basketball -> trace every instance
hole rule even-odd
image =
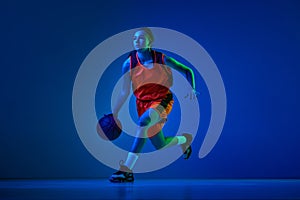
[[[116,139],[120,136],[122,131],[122,127],[121,123],[118,119],[113,117],[113,114],[107,114],[109,115],[105,115],[101,118],[99,120],[97,124],[97,132],[100,137],[105,140],[109,140],[111,141]]]

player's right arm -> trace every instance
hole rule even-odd
[[[165,58],[164,63],[165,61],[166,65],[176,70],[177,70],[183,74],[185,74],[187,79],[191,85],[193,89],[193,91],[189,92],[188,93],[186,97],[190,96],[190,99],[193,99],[200,93],[196,91],[196,86],[195,82],[194,73],[192,69],[179,62],[173,58],[167,56],[163,57]]]
[[[116,116],[118,116],[118,114],[121,108],[125,102],[128,97],[130,93],[131,85],[130,69],[130,58],[128,58],[123,64],[122,68],[123,80],[122,79],[123,83],[122,86],[121,91],[118,95],[117,100],[114,106],[113,105],[112,113]]]

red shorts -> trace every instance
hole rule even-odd
[[[149,128],[148,131],[148,137],[151,137],[155,135],[161,131],[165,123],[166,123],[168,114],[171,112],[173,105],[174,101],[172,97],[172,93],[171,95],[170,93],[171,97],[169,96],[164,99],[160,100],[149,100],[145,101],[137,99],[136,98],[136,102],[138,114],[139,117],[147,110],[151,108],[155,109],[159,114],[162,120]]]

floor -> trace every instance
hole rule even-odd
[[[106,180],[0,180],[0,199],[28,199],[32,200],[41,199],[86,199],[138,199],[204,199],[259,199],[300,199],[300,180],[286,179],[288,180],[260,180],[256,179],[246,180],[203,180],[169,179],[167,180],[158,179],[154,180],[137,180],[133,183],[113,184]]]

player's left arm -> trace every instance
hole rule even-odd
[[[190,97],[194,96],[193,97],[198,95],[200,93],[196,91],[196,89],[195,78],[193,70],[185,65],[179,62],[173,58],[165,55],[164,57],[164,61],[166,65],[178,71],[183,74],[185,74],[186,78],[189,82],[191,85],[193,89],[192,94],[190,94]]]

